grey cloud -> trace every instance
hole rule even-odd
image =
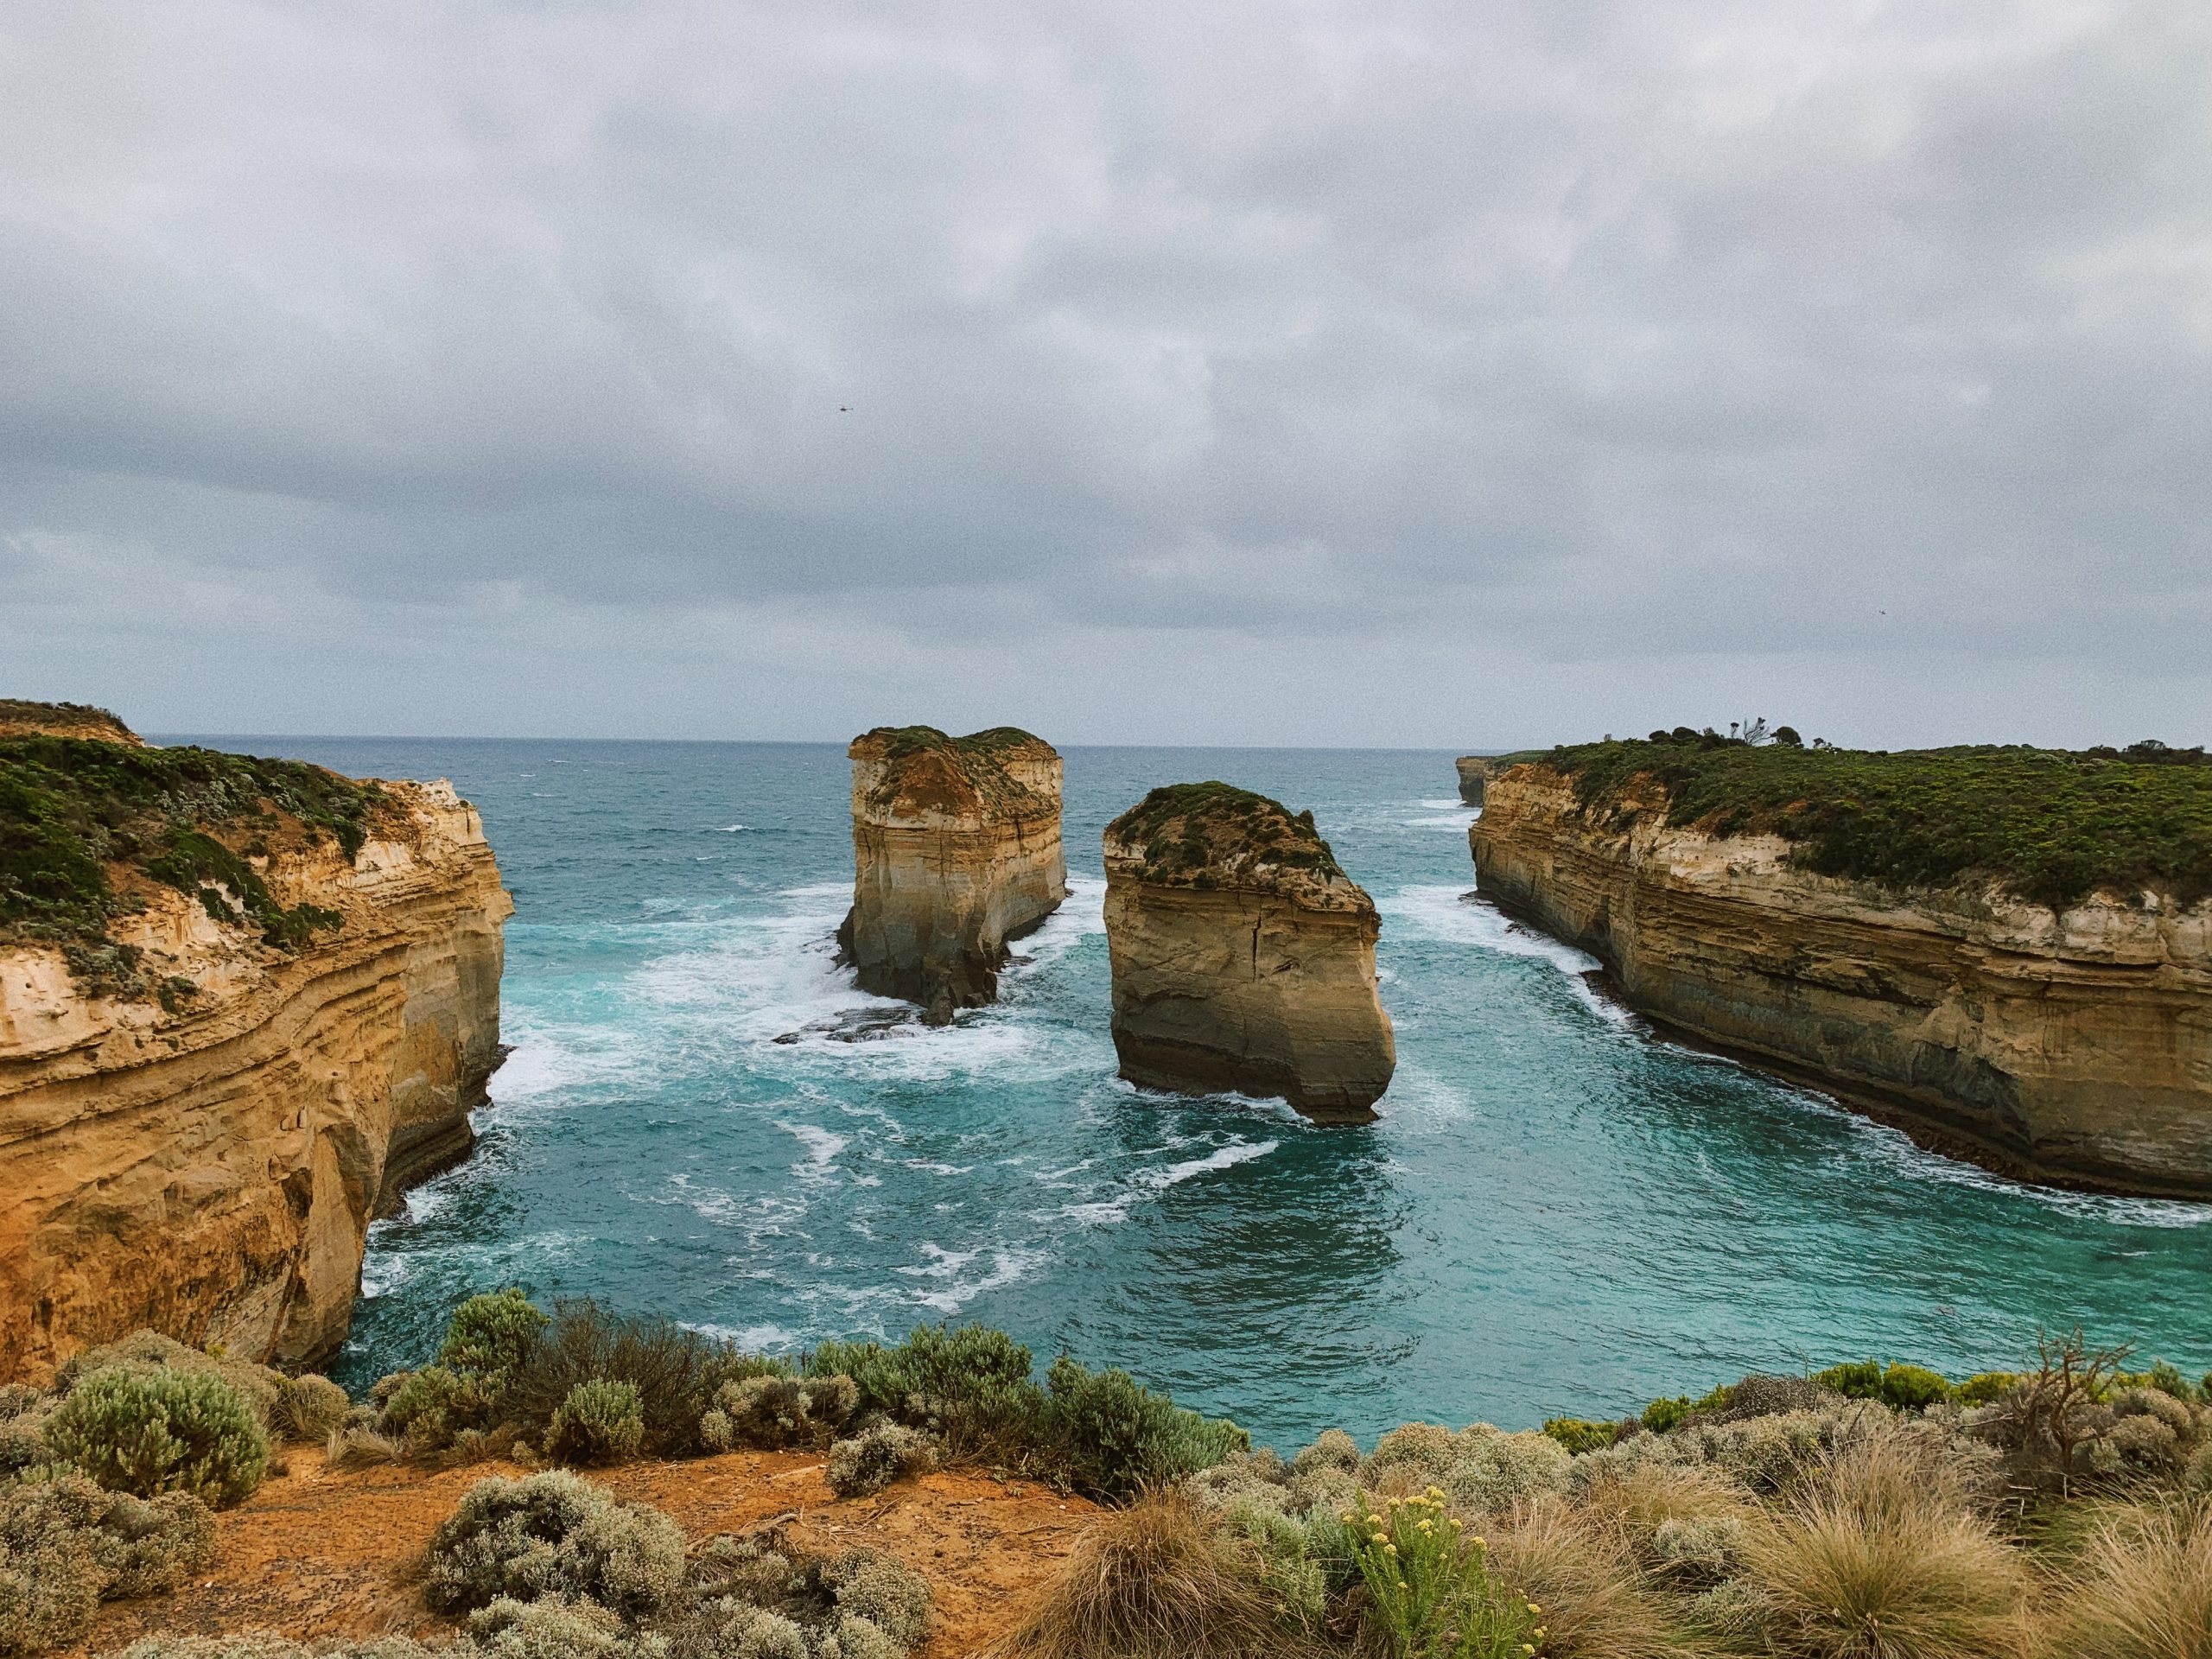
[[[1839,738],[2212,736],[2212,20],[2191,0],[1964,0],[1902,9],[1580,0],[1098,7],[835,3],[176,8],[118,1],[12,16],[0,46],[0,543],[14,594],[0,639],[19,690],[144,701],[147,725],[547,729],[825,736],[921,705],[990,709],[979,684],[1099,738],[1504,743],[1767,709],[1831,721]],[[240,651],[276,633],[317,640],[308,685],[255,684]],[[385,671],[476,644],[501,680]],[[1310,666],[1288,697],[1270,663],[1287,644]]]

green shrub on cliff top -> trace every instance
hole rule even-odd
[[[104,1486],[147,1497],[168,1491],[188,1491],[218,1508],[240,1502],[258,1486],[268,1461],[269,1440],[262,1424],[234,1388],[212,1375],[110,1369],[80,1378],[47,1421],[43,1436],[57,1459],[78,1468]]]
[[[2212,766],[2202,753],[2151,747],[2072,752],[2014,747],[1971,747],[1890,753],[1672,741],[1590,743],[1553,749],[1541,762],[1571,775],[1584,809],[1607,818],[1638,812],[1626,793],[1639,777],[1664,787],[1667,823],[1706,825],[1717,833],[1775,833],[1794,843],[1793,861],[1812,872],[1904,887],[1944,887],[1979,874],[1999,878],[2024,899],[2062,909],[2102,888],[2130,896],[2148,887],[2185,905],[2212,893]]]
[[[531,1302],[523,1289],[511,1287],[494,1293],[475,1295],[464,1301],[450,1318],[437,1357],[437,1363],[454,1371],[470,1373],[502,1385],[531,1351],[540,1332],[550,1324],[550,1317]]]
[[[685,1567],[683,1534],[665,1514],[644,1504],[620,1504],[598,1488],[563,1470],[515,1479],[492,1477],[477,1482],[431,1540],[424,1598],[437,1611],[454,1614],[488,1605],[503,1596],[526,1601],[553,1596],[580,1598],[632,1619],[656,1611],[676,1592]]]
[[[365,842],[378,790],[304,763],[248,757],[194,747],[140,748],[100,741],[35,735],[0,738],[0,940],[34,938],[61,943],[79,977],[105,976],[118,988],[146,993],[130,952],[107,938],[109,920],[137,906],[111,882],[106,866],[118,863],[194,895],[225,920],[256,922],[273,944],[296,944],[315,928],[335,925],[334,912],[278,905],[257,876],[215,833],[254,836],[276,826],[263,804],[315,836],[333,837],[349,860]]]

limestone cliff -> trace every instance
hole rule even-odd
[[[956,1010],[994,1001],[1008,941],[1037,926],[1067,894],[1061,835],[1062,759],[1046,742],[1014,728],[1002,728],[953,739],[931,727],[872,729],[850,745],[855,876],[854,903],[838,934],[840,945],[864,990],[920,1004],[930,1024],[949,1023]]]
[[[1460,756],[1454,761],[1461,800],[1465,804],[1478,806],[1484,804],[1487,780],[1522,762],[1537,758],[1538,751],[1522,751],[1501,754]]]
[[[1278,803],[1217,782],[1158,789],[1108,827],[1104,836],[1113,1033],[1124,1077],[1142,1086],[1195,1093],[1224,1091],[1284,1098],[1303,1114],[1323,1122],[1368,1122],[1395,1067],[1393,1028],[1380,1003],[1374,957],[1380,918],[1369,896],[1344,874],[1306,813],[1294,817]]]
[[[0,699],[0,738],[42,734],[99,740],[143,747],[143,740],[111,711],[87,705],[35,702],[16,699]]]
[[[316,1363],[332,1356],[347,1331],[368,1223],[411,1183],[467,1154],[469,1117],[497,1061],[503,921],[512,912],[476,813],[445,784],[359,785],[299,764],[34,735],[0,743],[0,1380],[41,1375],[75,1351],[143,1326],[257,1360]]]
[[[1917,887],[1815,873],[1780,833],[1721,833],[1719,820],[1670,824],[1667,791],[1647,776],[1589,804],[1564,772],[1535,762],[1490,778],[1483,817],[1470,833],[1481,892],[1498,905],[1599,958],[1626,1001],[1675,1032],[1814,1084],[1936,1147],[2031,1179],[2138,1194],[2212,1196],[2212,904],[2105,889],[2060,905],[2031,902],[1988,876]]]

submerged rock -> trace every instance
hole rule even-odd
[[[854,904],[837,936],[844,958],[855,968],[861,989],[918,1003],[931,1024],[946,1024],[958,1008],[986,1005],[996,998],[998,969],[1007,960],[1007,942],[1039,925],[1066,896],[1061,836],[1062,760],[1050,744],[1015,728],[999,728],[956,739],[930,727],[872,729],[850,745],[855,875]]]
[[[1230,1091],[1282,1098],[1317,1122],[1368,1122],[1395,1067],[1393,1030],[1378,997],[1374,953],[1380,920],[1370,897],[1344,874],[1306,812],[1294,816],[1278,802],[1216,781],[1158,788],[1108,827],[1103,841],[1109,887],[1105,911],[1113,983],[1113,1033],[1123,1077],[1139,1085],[1187,1092]]]

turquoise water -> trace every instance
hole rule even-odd
[[[1467,894],[1473,877],[1447,753],[1083,749],[1067,753],[1066,836],[1073,894],[1002,980],[1004,1001],[938,1032],[880,1020],[897,1007],[856,993],[830,957],[851,880],[846,760],[835,747],[264,739],[225,741],[373,776],[449,776],[481,810],[518,910],[508,931],[505,1033],[517,1050],[493,1081],[476,1159],[415,1193],[405,1214],[375,1228],[345,1375],[356,1384],[428,1351],[449,1306],[469,1292],[517,1281],[543,1296],[584,1294],[773,1349],[950,1319],[1003,1325],[1038,1350],[1121,1365],[1286,1447],[1336,1424],[1365,1437],[1412,1417],[1529,1427],[1549,1414],[1607,1414],[1758,1369],[1904,1355],[1961,1372],[2018,1356],[2041,1323],[2134,1337],[2194,1372],[2212,1361],[2212,1208],[2034,1192],[1929,1155],[1804,1092],[1661,1042],[1586,985],[1586,958],[1516,929]],[[1317,1129],[1273,1103],[1141,1096],[1114,1078],[1098,841],[1104,821],[1157,783],[1217,776],[1307,807],[1382,912],[1382,996],[1398,1027],[1399,1071],[1373,1127]]]

